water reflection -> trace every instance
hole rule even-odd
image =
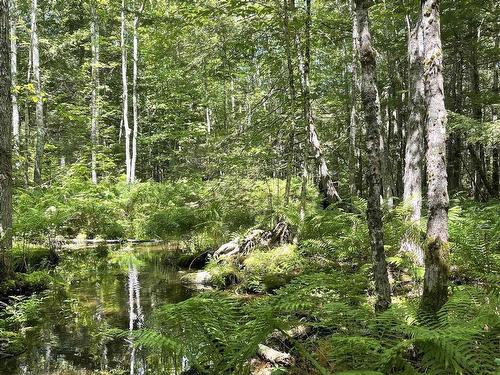
[[[130,332],[147,326],[148,320],[155,306],[165,303],[174,303],[189,298],[192,292],[181,285],[176,271],[168,267],[164,261],[164,252],[144,248],[116,252],[107,257],[98,257],[91,251],[67,254],[63,258],[56,272],[57,283],[49,292],[43,303],[40,313],[42,318],[38,326],[29,331],[30,344],[28,350],[21,356],[0,361],[0,374],[89,374],[110,373],[138,375],[168,373],[168,369],[163,368],[162,361],[150,353],[144,348],[134,345]],[[119,334],[117,329],[124,331],[130,334]]]

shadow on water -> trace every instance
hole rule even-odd
[[[74,251],[63,256],[55,274],[57,282],[47,293],[40,308],[40,323],[27,333],[29,340],[28,350],[20,356],[2,360],[0,364],[0,374],[56,374],[60,375],[85,374],[167,374],[171,373],[162,359],[133,344],[131,337],[127,332],[148,326],[148,321],[155,307],[165,303],[175,303],[189,298],[193,292],[181,285],[177,271],[165,264],[165,252],[142,247],[131,250],[121,250],[113,252],[106,256],[98,256],[92,251]]]

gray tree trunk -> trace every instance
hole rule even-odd
[[[39,45],[37,27],[37,0],[32,0],[31,7],[31,43],[32,59],[33,77],[35,86],[36,100],[35,114],[36,132],[35,158],[34,165],[34,184],[41,185],[43,156],[45,137],[45,132],[43,106],[42,86],[40,70]]]
[[[126,8],[125,0],[122,0],[121,9],[121,29],[120,38],[122,66],[121,65],[122,75],[122,119],[125,138],[125,153],[126,175],[127,184],[131,182],[131,132],[128,120],[128,90],[127,67],[126,33]]]
[[[283,0],[283,10],[284,14],[283,19],[283,30],[285,42],[285,47],[287,62],[288,84],[291,118],[290,130],[287,149],[286,181],[284,201],[287,206],[289,201],[291,186],[292,172],[294,156],[295,130],[296,91],[295,86],[295,78],[292,55],[292,40],[294,40],[291,34],[289,18],[289,10],[293,11],[295,7],[294,0],[290,6],[289,4],[289,0]]]
[[[367,175],[369,188],[367,215],[373,261],[373,271],[375,284],[376,300],[375,307],[376,311],[382,311],[388,308],[391,302],[391,290],[388,275],[384,247],[382,213],[380,205],[381,187],[381,167],[380,130],[382,126],[379,97],[376,82],[376,67],[375,52],[371,43],[368,13],[369,0],[356,0],[356,15],[358,27],[359,43],[359,53],[361,65],[361,94],[366,124],[366,142],[369,164]]]
[[[352,76],[351,81],[351,107],[349,129],[349,161],[350,191],[352,196],[361,195],[361,188],[358,177],[359,171],[360,149],[359,151],[357,138],[358,132],[358,94],[359,90],[358,67],[358,52],[359,48],[358,33],[356,18],[354,0],[351,3],[352,29],[352,43],[351,66],[351,72]]]
[[[9,32],[10,34],[9,13],[9,0],[0,0],[0,280],[4,273],[8,271],[6,252],[12,245],[12,136],[12,106],[11,89],[12,85],[11,78]]]
[[[500,181],[499,176],[499,145],[494,143],[492,150],[492,186],[494,197],[499,197],[499,185]],[[499,81],[500,65],[500,61],[497,60],[494,65],[493,86],[493,91],[494,95],[499,95]],[[492,109],[492,121],[495,122],[498,120],[498,109],[495,105]],[[495,48],[497,51],[500,46],[500,34],[497,34],[495,41]]]
[[[325,158],[323,154],[315,125],[311,102],[310,91],[310,78],[309,80],[311,55],[310,51],[311,39],[310,31],[311,27],[311,0],[306,0],[306,17],[305,40],[304,57],[300,52],[298,37],[296,38],[299,63],[299,67],[302,77],[301,83],[302,83],[303,114],[308,136],[308,141],[312,149],[314,158],[317,166],[320,185],[320,189],[323,195],[325,207],[333,203],[341,201],[330,172],[327,166]]]
[[[403,183],[403,200],[410,210],[408,219],[412,228],[403,237],[401,244],[401,251],[411,253],[417,265],[423,265],[424,261],[424,256],[423,251],[419,243],[419,225],[421,217],[422,195],[422,170],[423,148],[423,123],[425,114],[423,64],[423,32],[420,19],[412,30],[408,27],[410,33],[408,41],[409,72],[410,110],[406,135],[405,164]]]
[[[13,147],[14,153],[17,155],[19,151],[20,139],[20,120],[18,102],[17,93],[15,88],[17,87],[17,7],[16,0],[10,0],[10,41],[11,63],[11,77],[13,90],[11,94],[12,98],[12,117]]]
[[[427,238],[425,252],[425,264],[424,287],[422,299],[422,309],[431,312],[436,312],[448,300],[448,275],[449,271],[448,260],[448,214],[449,200],[447,188],[446,155],[446,130],[447,116],[444,99],[442,64],[442,52],[440,30],[439,0],[421,0],[421,7],[424,47],[424,65],[427,141],[427,156],[428,213]]]
[[[92,145],[91,162],[91,171],[92,181],[95,185],[98,181],[97,176],[97,161],[98,131],[99,105],[99,30],[98,19],[96,9],[97,3],[92,1],[91,8],[91,39],[92,61],[91,71],[92,81],[91,108],[91,141]]]

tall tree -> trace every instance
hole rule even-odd
[[[0,0],[0,273],[7,271],[7,263],[6,252],[12,245],[12,138],[12,117],[11,86],[10,48],[9,35],[10,31],[9,16],[9,0]]]
[[[93,183],[97,183],[97,160],[98,130],[99,106],[99,29],[97,13],[97,3],[94,1],[91,2],[91,46],[92,56],[91,71],[92,83],[91,106],[91,150],[91,174]]]
[[[302,87],[303,115],[309,143],[312,149],[317,168],[319,177],[320,189],[323,195],[323,202],[325,207],[335,202],[341,201],[325,159],[318,136],[314,120],[310,89],[311,44],[311,27],[312,23],[311,8],[311,0],[306,0],[305,42],[304,45],[304,55],[300,52],[300,48],[297,48],[298,52],[299,67],[302,77],[301,81]],[[297,42],[297,46],[299,46],[298,38],[296,38]]]
[[[120,35],[121,57],[122,89],[122,120],[125,136],[125,152],[126,174],[126,179],[127,183],[131,183],[131,139],[130,141],[131,131],[128,119],[128,89],[127,66],[127,57],[126,34],[126,4],[125,0],[122,0],[121,7],[121,31]]]
[[[18,153],[20,141],[20,122],[17,89],[17,7],[16,0],[10,0],[10,41],[11,63],[11,77],[13,90],[12,91],[12,127],[14,144],[13,142],[13,148],[16,154]]]
[[[37,27],[37,13],[38,11],[37,0],[32,0],[31,5],[31,52],[33,75],[35,89],[36,99],[35,113],[36,133],[35,158],[34,173],[34,181],[38,186],[41,182],[42,176],[42,167],[45,137],[44,113],[43,107],[42,84],[40,70],[39,41]]]
[[[421,0],[421,9],[424,49],[424,68],[427,140],[427,156],[428,214],[427,236],[425,252],[425,265],[424,286],[422,300],[423,309],[434,313],[447,301],[448,295],[448,214],[449,200],[447,188],[447,176],[445,159],[446,155],[446,131],[447,115],[444,100],[443,75],[443,60],[440,29],[439,0]]]
[[[409,100],[410,113],[407,125],[405,155],[405,166],[403,182],[404,183],[403,198],[410,210],[409,215],[409,219],[411,226],[410,230],[403,237],[400,249],[413,255],[414,259],[418,265],[423,265],[424,259],[423,251],[419,243],[419,224],[421,216],[422,196],[422,170],[423,148],[423,123],[425,111],[424,98],[423,57],[423,34],[420,19],[417,23],[414,28],[410,31],[410,22],[408,17],[408,28],[409,32],[408,45],[410,101]]]
[[[359,53],[361,65],[361,95],[367,129],[366,134],[366,143],[369,165],[367,175],[369,189],[367,215],[373,262],[373,271],[375,283],[376,300],[375,307],[376,311],[382,311],[388,308],[391,302],[391,293],[384,247],[382,212],[380,204],[381,190],[381,167],[380,130],[382,126],[379,97],[376,80],[376,59],[371,40],[368,11],[370,0],[356,0],[356,15],[358,27],[359,47]]]
[[[351,108],[349,126],[349,161],[350,191],[353,196],[361,194],[360,178],[358,177],[360,173],[360,153],[357,140],[358,130],[358,94],[359,90],[358,67],[358,41],[359,43],[357,22],[356,18],[354,0],[351,0],[352,33],[351,73],[351,88],[350,92],[351,98]]]
[[[130,182],[135,182],[136,176],[137,145],[138,127],[138,98],[137,85],[138,73],[139,37],[138,33],[139,17],[143,10],[144,6],[144,2],[142,2],[138,10],[135,8],[133,27],[133,62],[132,95],[133,117],[132,151],[130,171]]]

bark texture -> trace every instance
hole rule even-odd
[[[360,195],[362,191],[359,175],[360,173],[360,162],[361,155],[359,150],[357,137],[358,133],[358,95],[359,89],[358,66],[358,60],[359,41],[354,2],[352,0],[351,5],[352,29],[352,41],[351,68],[351,108],[349,124],[349,161],[350,191],[352,196]]]
[[[436,312],[448,299],[448,276],[449,272],[448,259],[448,212],[449,200],[447,188],[446,155],[446,130],[447,116],[444,101],[442,52],[440,31],[439,0],[422,0],[421,5],[423,34],[424,38],[424,66],[425,90],[427,141],[427,173],[428,195],[428,215],[427,236],[425,254],[425,264],[424,287],[422,299],[422,306],[425,311]]]
[[[341,201],[331,174],[328,168],[321,146],[314,121],[311,99],[310,88],[310,81],[311,43],[311,34],[310,36],[312,18],[311,17],[311,0],[306,0],[306,19],[305,36],[304,57],[300,52],[300,48],[297,48],[298,52],[299,67],[302,77],[301,81],[302,85],[303,112],[304,120],[306,125],[308,137],[308,141],[311,147],[318,171],[319,183],[319,187],[324,197],[323,204],[325,208],[330,204]],[[297,46],[299,45],[298,38],[296,38],[297,42]]]
[[[17,7],[16,0],[10,0],[10,7],[9,11],[10,19],[10,41],[11,63],[11,77],[13,90],[11,94],[12,100],[12,117],[13,147],[14,151],[18,154],[20,141],[20,120],[17,93],[15,89],[17,86]]]
[[[131,131],[128,119],[128,90],[127,67],[126,33],[126,5],[125,0],[122,0],[121,9],[121,31],[120,38],[122,66],[121,65],[122,75],[122,120],[125,137],[125,153],[126,175],[127,184],[131,182],[131,157],[130,153],[131,149]]]
[[[423,51],[423,34],[420,20],[410,33],[408,42],[410,93],[410,111],[407,128],[407,135],[405,151],[405,165],[403,181],[403,201],[408,205],[410,210],[408,219],[411,225],[410,231],[404,235],[401,244],[401,251],[411,253],[417,265],[423,265],[424,261],[424,256],[423,251],[419,243],[419,224],[421,216],[422,196],[422,168],[423,146],[423,124],[425,107],[424,102]]]
[[[369,24],[368,11],[369,0],[356,0],[356,15],[358,28],[361,68],[361,94],[367,128],[366,133],[366,142],[369,164],[367,174],[369,189],[367,215],[373,261],[373,271],[375,283],[376,301],[375,307],[376,311],[382,311],[388,308],[391,302],[391,294],[384,248],[382,220],[382,213],[380,205],[381,187],[381,167],[380,130],[382,125],[380,111],[380,105],[376,81],[376,69],[375,52],[372,46]]]
[[[6,251],[12,246],[12,146],[11,142],[12,136],[12,113],[11,90],[10,44],[9,39],[10,28],[9,19],[9,0],[0,0],[0,279],[7,270]]]
[[[144,7],[144,3],[141,3],[140,8],[135,12],[133,26],[133,70],[132,95],[133,117],[132,147],[132,153],[130,163],[131,163],[130,170],[130,182],[135,182],[136,176],[137,147],[138,127],[138,92],[137,88],[138,72],[139,40],[138,30],[139,22],[139,17],[142,12]]]
[[[36,133],[35,158],[34,163],[34,183],[40,186],[42,177],[42,169],[45,135],[45,131],[43,105],[42,86],[40,70],[39,45],[37,26],[37,0],[32,0],[31,7],[31,51],[33,74],[34,83],[35,87],[36,101],[35,113]]]
[[[92,61],[91,71],[92,81],[91,108],[91,141],[92,145],[91,162],[91,174],[93,183],[97,184],[97,159],[98,129],[99,105],[98,101],[99,99],[99,32],[98,19],[96,9],[97,4],[92,1],[91,8],[91,39]]]

